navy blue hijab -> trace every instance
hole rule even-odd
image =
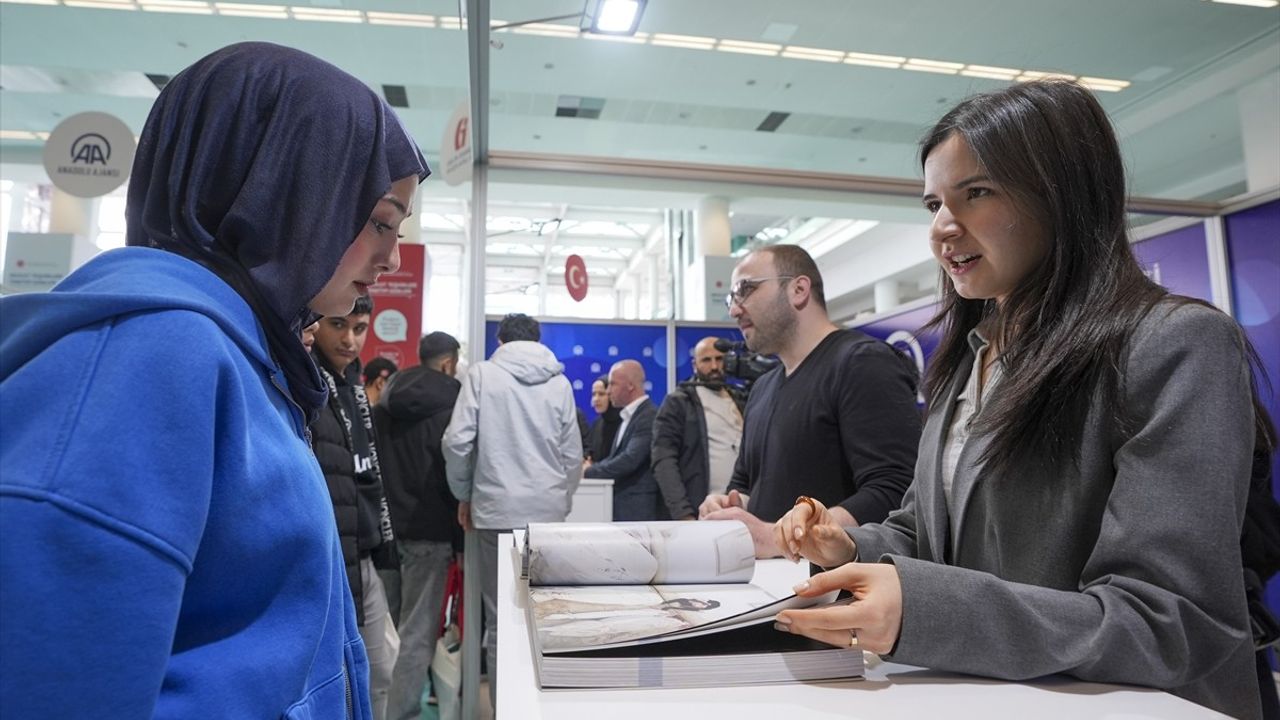
[[[205,266],[229,284],[248,302],[264,329],[270,351],[284,371],[291,394],[310,421],[326,400],[326,389],[299,338],[301,327],[315,319],[306,304],[322,289],[392,183],[409,175],[424,180],[430,172],[422,155],[389,106],[362,82],[328,63],[300,51],[265,43],[243,43],[225,47],[190,66],[165,86],[148,116],[134,161],[127,202],[127,245],[154,247],[180,254]]]

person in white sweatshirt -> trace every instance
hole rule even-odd
[[[491,699],[496,699],[497,662],[496,573],[498,534],[536,522],[559,522],[565,520],[582,473],[582,448],[572,389],[561,364],[540,340],[540,323],[524,314],[510,314],[500,322],[497,334],[500,345],[491,358],[469,368],[442,443],[449,487],[459,502],[458,519],[465,531],[477,533],[485,627],[484,645],[488,664]]]

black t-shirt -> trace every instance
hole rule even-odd
[[[898,506],[912,479],[921,429],[921,414],[917,404],[917,373],[910,361],[886,344],[857,330],[841,329],[823,339],[789,377],[781,365],[758,380],[752,388],[746,409],[743,443],[729,488],[750,493],[749,512],[772,523],[790,509],[798,495],[809,495],[829,506],[842,505],[860,524],[879,522]]]

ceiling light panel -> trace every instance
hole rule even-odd
[[[753,42],[730,40],[721,40],[716,44],[716,49],[721,51],[745,54],[749,54],[767,56],[777,56],[782,49],[783,46],[777,44]]]
[[[358,10],[290,6],[289,10],[293,17],[298,20],[346,23],[364,23],[363,13]]]
[[[781,53],[782,57],[793,59],[809,60],[813,61],[835,63],[841,62],[847,54],[843,51],[839,51],[816,48],[812,48],[796,46],[786,46]]]
[[[656,33],[651,36],[650,43],[654,45],[691,49],[708,50],[713,49],[718,41],[718,38],[660,33]]]
[[[218,14],[228,16],[274,19],[289,19],[285,6],[279,5],[265,5],[245,3],[235,3],[215,2],[214,7]]]

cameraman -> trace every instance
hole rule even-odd
[[[666,396],[657,414],[651,451],[652,471],[673,520],[697,520],[697,507],[709,494],[725,494],[737,458],[743,430],[743,391],[725,384],[724,353],[716,348],[717,337],[706,337],[697,343],[694,352],[694,377]]]
[[[752,531],[758,558],[781,555],[773,539],[772,524],[791,508],[799,494],[821,500],[843,526],[879,522],[899,506],[913,474],[921,428],[914,366],[890,346],[859,331],[836,327],[827,316],[821,276],[811,256],[797,245],[775,245],[753,251],[737,265],[726,301],[752,351],[779,356],[783,364],[761,377],[749,393],[743,442],[727,495],[709,494],[698,510],[703,519],[742,519]]]

